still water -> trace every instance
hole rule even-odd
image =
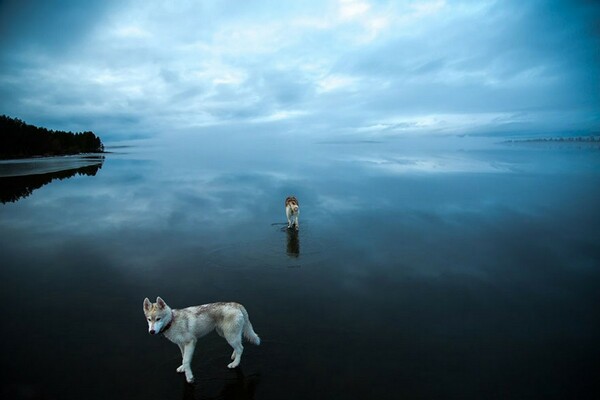
[[[504,144],[489,138],[452,138],[359,140],[351,139],[323,140],[230,133],[226,136],[203,136],[139,141],[114,147],[102,158],[66,160],[67,166],[48,168],[57,160],[24,160],[21,166],[0,162],[2,202],[0,206],[0,297],[3,306],[0,351],[2,355],[1,397],[15,399],[497,399],[600,398],[600,150],[592,145]],[[149,335],[142,311],[143,298],[161,296],[174,308],[219,301],[237,301],[245,305],[263,345],[246,345],[240,369],[227,370],[231,348],[214,333],[199,341],[192,364],[197,384],[191,387],[174,369],[181,364],[178,347],[163,338]],[[285,230],[284,198],[295,194],[300,202],[300,231],[296,233]]]

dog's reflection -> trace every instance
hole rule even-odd
[[[296,258],[300,256],[300,247],[299,234],[298,230],[294,229],[286,229],[287,235],[287,247],[286,251],[288,256]]]
[[[244,375],[241,368],[235,368],[235,378],[224,380],[221,390],[215,395],[214,393],[210,394],[205,391],[207,386],[214,386],[214,381],[209,385],[203,384],[202,379],[193,384],[184,383],[183,400],[253,400],[256,389],[259,379],[259,375],[251,375],[247,377]]]

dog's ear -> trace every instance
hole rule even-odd
[[[152,304],[148,298],[145,298],[144,301],[143,305],[144,311],[149,311],[151,308]]]
[[[162,298],[161,297],[157,297],[156,302],[159,308],[163,309],[166,308],[166,304]]]

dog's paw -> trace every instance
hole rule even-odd
[[[184,370],[184,366],[182,365],[180,365],[176,370],[177,373],[182,373],[186,370]]]
[[[195,378],[192,376],[190,377],[186,377],[186,380],[188,384],[193,384],[195,382]]]
[[[227,367],[230,369],[236,368],[239,364],[239,361],[237,364],[235,361],[229,364],[228,365]]]

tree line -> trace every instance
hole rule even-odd
[[[35,156],[44,156],[69,155],[83,153],[98,153],[104,151],[104,146],[99,137],[90,131],[73,133],[73,132],[50,130],[49,129],[28,124],[19,119],[2,115],[0,118],[0,159],[19,158]]]

